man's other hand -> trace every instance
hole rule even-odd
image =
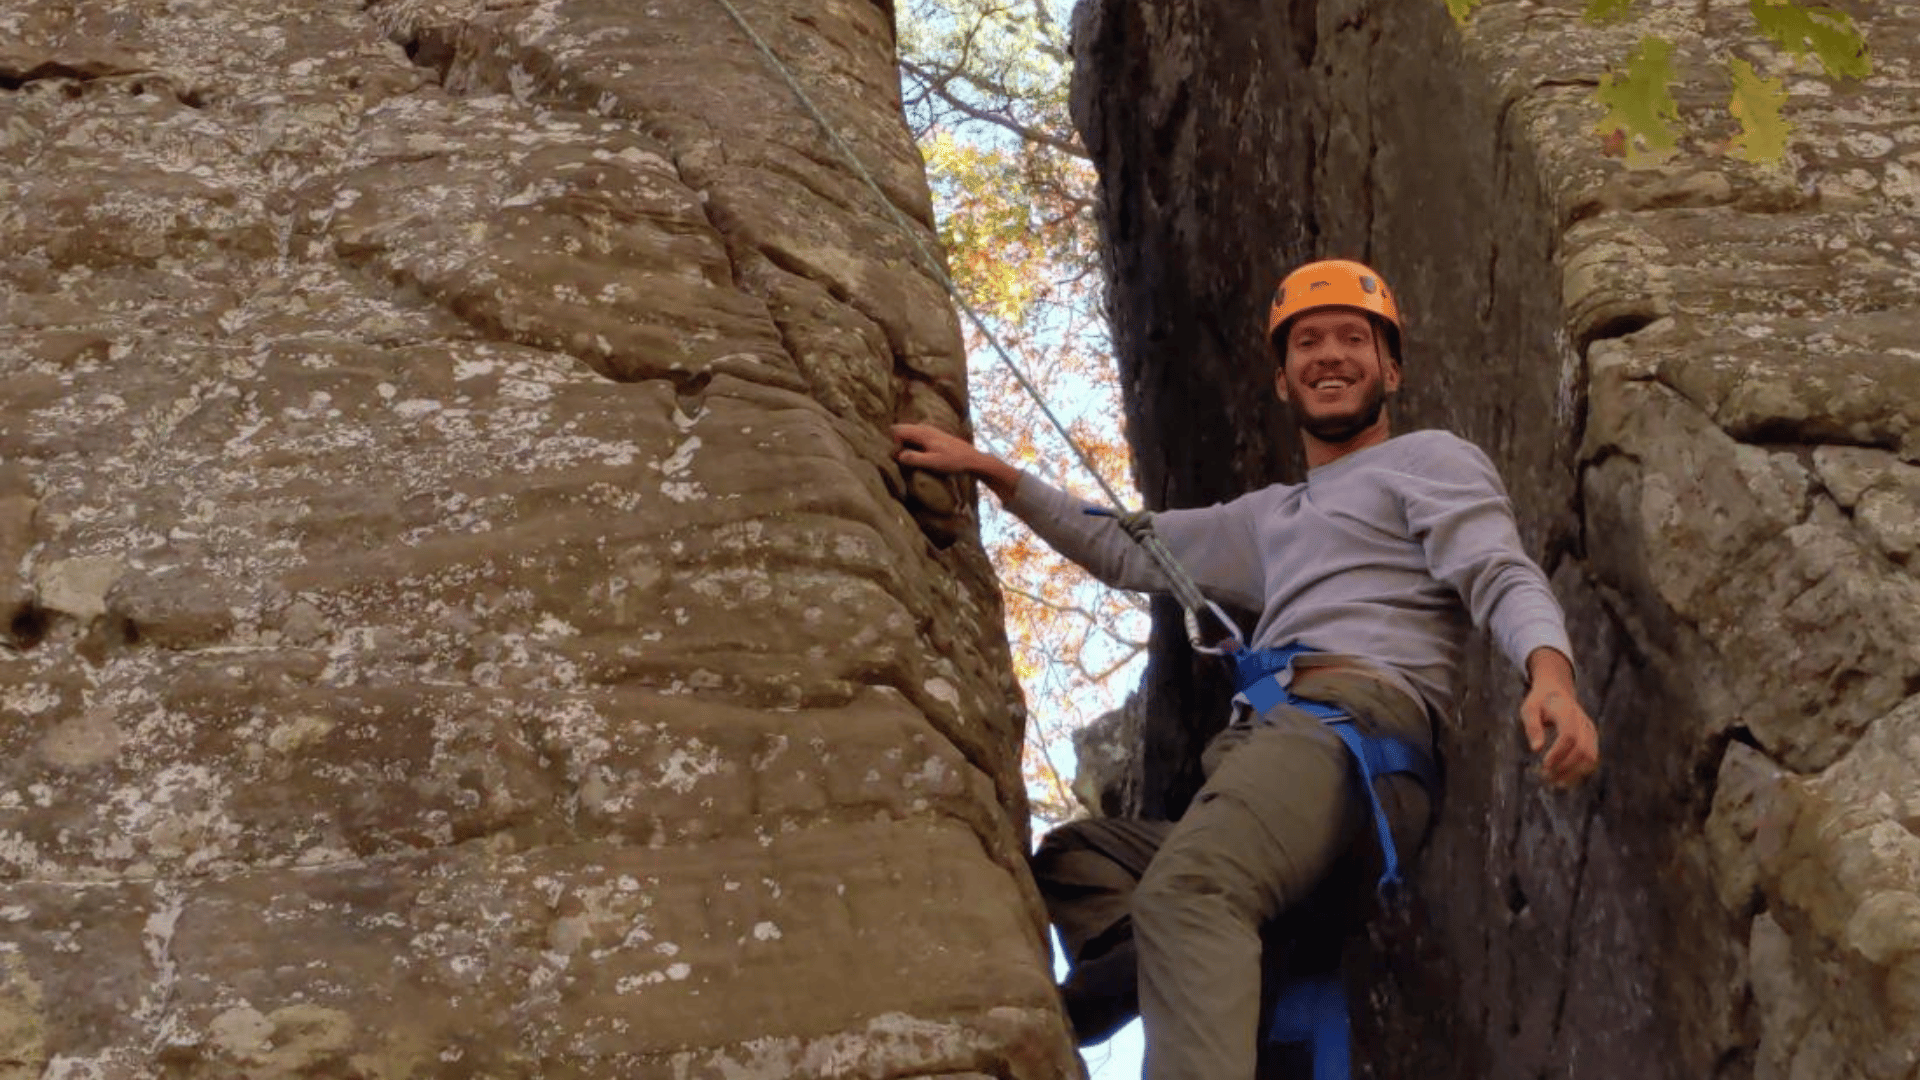
[[[1599,745],[1597,729],[1575,695],[1571,662],[1554,648],[1536,648],[1527,659],[1530,686],[1519,712],[1530,749],[1537,754],[1545,750],[1539,769],[1546,782],[1559,787],[1573,786],[1589,777],[1599,765]]]

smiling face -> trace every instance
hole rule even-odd
[[[1388,438],[1388,423],[1384,408],[1387,396],[1400,388],[1399,363],[1390,359],[1370,318],[1353,309],[1331,308],[1301,314],[1286,329],[1284,361],[1276,376],[1276,391],[1280,399],[1289,403],[1308,438],[1307,447],[1310,467]]]

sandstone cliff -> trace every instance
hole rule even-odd
[[[1292,263],[1329,254],[1368,258],[1397,285],[1412,322],[1400,426],[1455,429],[1492,452],[1508,479],[1529,545],[1553,577],[1573,621],[1585,695],[1609,752],[1605,775],[1581,795],[1547,794],[1528,776],[1512,719],[1518,680],[1499,658],[1474,661],[1471,698],[1442,734],[1450,775],[1443,818],[1424,865],[1425,927],[1369,959],[1378,983],[1360,1034],[1369,1075],[1475,1078],[1802,1077],[1908,1080],[1920,1075],[1920,532],[1920,19],[1909,4],[1852,5],[1877,50],[1874,78],[1836,91],[1794,75],[1796,140],[1784,169],[1749,169],[1710,150],[1730,133],[1704,53],[1747,26],[1739,5],[1643,4],[1690,72],[1688,151],[1663,169],[1631,172],[1598,153],[1592,79],[1637,33],[1582,24],[1582,0],[1492,0],[1463,33],[1434,1],[1282,0],[1258,4],[1087,0],[1077,18],[1076,116],[1102,171],[1118,349],[1142,489],[1153,506],[1203,504],[1290,473],[1289,435],[1267,392],[1259,329],[1274,280]],[[1161,630],[1150,685],[1145,810],[1173,812],[1192,791],[1195,737],[1176,718],[1217,716],[1208,680]],[[1767,60],[1765,43],[1731,38],[1746,55]]]
[[[1051,990],[1023,849],[1018,710],[993,584],[960,493],[902,482],[884,428],[900,417],[964,423],[963,357],[951,309],[896,227],[715,1],[495,0],[25,0],[0,11],[0,738],[0,1070],[7,1077],[288,1076],[1060,1077],[1074,1068]],[[901,121],[887,5],[760,0],[741,5],[920,229],[931,219],[921,164]]]

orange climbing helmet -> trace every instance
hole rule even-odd
[[[1383,330],[1391,357],[1399,361],[1401,324],[1398,307],[1384,279],[1368,266],[1355,261],[1334,259],[1308,263],[1285,275],[1275,293],[1269,313],[1268,337],[1279,356],[1285,357],[1285,343],[1281,333],[1293,318],[1308,311],[1331,307],[1353,308],[1367,313]]]

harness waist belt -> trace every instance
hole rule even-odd
[[[1399,737],[1361,732],[1352,722],[1352,717],[1341,707],[1297,695],[1280,680],[1296,658],[1319,650],[1297,642],[1283,646],[1233,652],[1229,657],[1238,696],[1260,716],[1283,704],[1318,718],[1332,725],[1355,759],[1372,807],[1389,870],[1382,880],[1382,887],[1398,883],[1398,863],[1383,811],[1372,785],[1377,777],[1399,773],[1411,773],[1431,794],[1438,791],[1439,773],[1430,751],[1420,743]]]

